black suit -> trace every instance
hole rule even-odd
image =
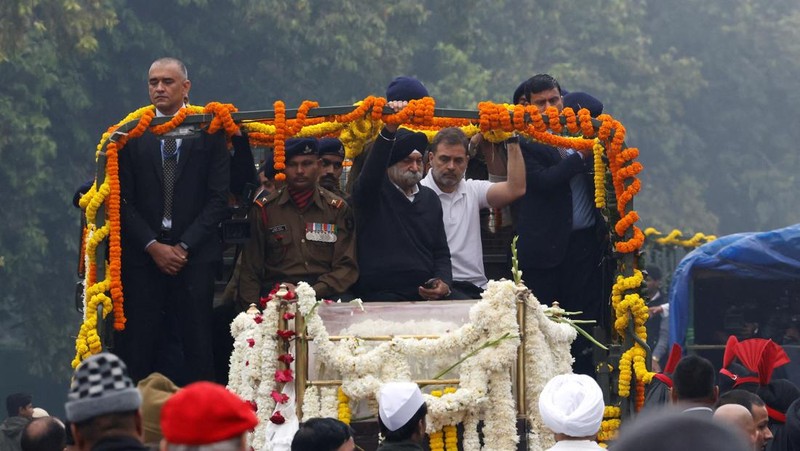
[[[603,308],[607,303],[606,285],[602,282],[608,275],[603,269],[604,249],[607,245],[607,228],[604,220],[594,205],[594,185],[591,173],[592,158],[583,159],[577,152],[563,159],[556,148],[537,143],[522,142],[523,156],[525,160],[527,191],[519,203],[518,232],[518,256],[523,278],[541,303],[550,304],[557,300],[566,311],[583,311],[578,319],[594,319],[603,325],[605,314]],[[585,194],[590,202],[594,225],[582,230],[573,230],[573,194],[570,182],[573,177],[584,177],[587,188]],[[575,372],[591,373],[591,360],[581,361],[580,356],[576,355]],[[578,343],[580,349],[586,344]]]
[[[131,139],[120,152],[120,164],[122,240],[122,274],[127,322],[125,330],[115,335],[116,351],[127,363],[132,377],[136,382],[154,371],[161,371],[178,383],[213,378],[210,331],[215,273],[222,256],[222,245],[219,238],[218,224],[228,214],[227,201],[229,182],[230,159],[222,132],[182,140],[179,147],[173,201],[172,224],[170,231],[162,231],[163,205],[163,169],[160,139],[147,131],[141,138]],[[181,242],[188,245],[188,264],[175,276],[169,276],[159,270],[144,248],[153,240],[172,245]]]

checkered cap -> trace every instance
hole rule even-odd
[[[101,353],[85,359],[75,370],[65,406],[66,416],[69,421],[77,423],[105,414],[127,412],[137,410],[141,404],[141,395],[128,375],[125,363],[115,355],[110,353]]]

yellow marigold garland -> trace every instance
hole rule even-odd
[[[429,445],[430,451],[445,451],[444,433],[443,429],[429,433]],[[444,393],[440,390],[433,390],[430,395],[439,399]]]
[[[607,442],[615,439],[621,423],[620,417],[621,415],[621,411],[620,407],[614,406],[606,406],[604,410],[603,420],[601,423],[601,427],[597,438],[598,442]]]
[[[628,312],[634,318],[634,332],[642,341],[646,341],[647,337],[645,324],[649,315],[644,299],[637,293],[644,281],[643,273],[636,268],[633,275],[629,277],[618,276],[616,282],[612,288],[612,306],[615,312],[614,328],[619,335],[623,336],[627,335],[630,319]],[[647,371],[645,359],[646,351],[637,343],[623,353],[619,365],[619,378],[618,393],[620,397],[629,397],[634,372],[636,375],[636,380],[649,383],[655,373]]]
[[[703,244],[716,240],[718,236],[712,235],[706,235],[702,233],[695,233],[689,240],[682,240],[683,234],[680,230],[674,229],[666,236],[656,229],[651,227],[645,229],[644,233],[647,238],[654,236],[658,236],[660,237],[655,239],[655,242],[661,245],[674,245],[689,248],[695,248]]]
[[[338,419],[344,423],[349,425],[351,421],[351,410],[349,404],[349,398],[343,391],[340,385],[337,392],[338,408]]]
[[[429,435],[429,447],[431,451],[457,451],[458,449],[457,429],[455,425],[445,425],[442,430],[435,431]],[[455,393],[457,389],[454,387],[446,387],[444,391],[438,390],[431,391],[431,395],[438,398],[445,394],[450,394]]]
[[[604,208],[606,205],[606,195],[605,182],[606,168],[603,161],[604,149],[599,139],[595,139],[593,149],[594,174],[595,200],[595,204],[597,208]]]
[[[85,295],[88,300],[86,303],[84,313],[84,321],[81,326],[76,341],[76,355],[72,362],[72,366],[75,367],[84,359],[102,351],[102,346],[100,338],[97,332],[97,306],[103,304],[103,317],[104,319],[113,308],[111,299],[104,293],[110,289],[110,272],[105,280],[86,289]]]

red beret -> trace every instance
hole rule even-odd
[[[164,438],[170,443],[184,445],[206,445],[230,439],[254,428],[257,424],[258,420],[250,404],[242,400],[223,386],[209,382],[195,382],[178,391],[164,404],[161,414],[161,427]]]

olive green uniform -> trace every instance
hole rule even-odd
[[[295,284],[305,280],[314,288],[318,297],[332,297],[346,292],[358,278],[358,268],[355,256],[355,242],[354,223],[351,209],[342,199],[329,191],[317,186],[308,205],[301,211],[294,202],[286,188],[281,189],[257,199],[251,211],[251,239],[245,244],[241,257],[239,280],[239,298],[246,303],[258,303],[263,287],[270,288],[276,283],[287,282]]]

